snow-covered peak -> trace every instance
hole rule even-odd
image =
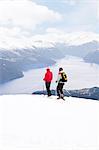
[[[90,32],[74,32],[70,33],[50,33],[42,35],[37,35],[33,37],[34,41],[36,39],[38,42],[39,40],[37,39],[42,39],[39,41],[42,41],[41,45],[42,47],[42,43],[47,43],[45,44],[51,43],[49,44],[55,45],[57,43],[63,43],[69,45],[81,45],[87,43],[92,42],[94,41],[99,42],[99,34],[94,33]]]
[[[0,38],[0,49],[8,49],[12,50],[18,48],[20,49],[25,48],[33,48],[33,46],[39,48],[45,48],[54,47],[56,43],[63,43],[69,45],[79,45],[94,41],[99,42],[99,34],[94,33],[90,32],[74,32],[72,33],[48,33],[41,35],[35,35],[30,37],[26,36],[14,37],[16,36],[3,36],[1,33]]]
[[[70,45],[80,45],[90,42],[95,41],[99,42],[99,35],[94,33],[88,32],[89,33],[85,32],[80,32],[82,33],[77,32],[75,33],[71,34],[73,33],[71,33],[67,35],[66,42]]]

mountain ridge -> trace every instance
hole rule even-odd
[[[15,69],[17,65],[17,67],[21,72],[26,71],[32,69],[46,67],[50,66],[56,63],[56,60],[59,59],[63,58],[67,55],[77,56],[78,57],[85,58],[88,54],[96,51],[98,52],[99,43],[95,41],[91,41],[93,42],[88,42],[88,43],[76,46],[73,46],[62,43],[53,44],[53,47],[45,48],[40,47],[38,48],[32,45],[32,48],[26,48],[10,50],[11,49],[0,49],[0,56],[1,60],[5,60],[6,62],[5,62],[8,67],[6,67],[6,74],[8,71],[9,65],[10,63],[14,63],[12,64],[15,65]],[[4,82],[6,81],[10,81],[11,80],[7,80],[11,78],[12,81],[13,77],[12,72],[10,72],[10,74],[8,73],[8,78],[6,75],[6,78]],[[2,61],[1,64],[2,68],[5,66],[2,66]],[[8,64],[6,63],[8,60],[9,62]],[[13,66],[11,70],[13,70],[14,67]],[[2,71],[1,68],[0,71]],[[18,76],[15,77],[18,78]],[[2,78],[1,76],[0,78]],[[90,60],[89,61],[90,63]]]
[[[95,100],[99,100],[99,87],[94,87],[90,88],[86,88],[77,90],[65,90],[64,88],[64,96],[70,97],[69,96],[71,97],[82,98]],[[36,91],[31,94],[37,94],[42,95],[40,94],[47,95],[46,91]],[[56,95],[56,91],[54,90],[52,90],[52,95]]]

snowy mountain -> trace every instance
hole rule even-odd
[[[0,63],[0,74],[1,72],[0,77],[0,83],[4,83],[13,79],[20,78],[18,77],[23,77],[23,73],[22,72],[27,70],[35,68],[39,68],[51,65],[55,63],[56,62],[52,59],[48,57],[49,58],[44,58],[43,54],[41,55],[33,49],[22,49],[20,50],[18,49],[14,51],[4,50],[5,51],[1,50],[0,53],[0,58],[1,56]]]
[[[98,51],[91,52],[87,54],[84,58],[84,59],[86,62],[99,64],[99,50],[96,50]]]
[[[56,45],[56,48],[61,50],[61,51],[64,55],[68,55],[77,56],[83,58],[89,53],[92,52],[97,51],[99,47],[99,42],[95,41],[93,41],[79,45],[70,45],[62,44],[58,44],[57,43],[58,47]]]
[[[73,46],[78,46],[95,41],[98,42],[99,42],[99,34],[98,34],[91,32],[69,32],[71,33],[67,32],[68,33],[61,32],[57,32],[51,31],[53,32],[47,32],[43,34],[39,34],[31,36],[24,36],[20,35],[20,37],[15,36],[13,35],[14,36],[7,34],[9,35],[6,35],[2,33],[0,35],[0,49],[7,49],[12,50],[17,49],[32,48],[33,44],[35,47],[42,48],[48,48],[53,47],[53,44],[58,43],[63,43],[70,46],[72,45]]]
[[[55,96],[51,98],[47,98],[46,96],[40,95],[42,96],[36,95],[17,95],[15,96],[12,95],[8,96],[0,96],[0,149],[3,150],[59,150],[98,150],[99,148],[99,140],[98,142],[99,128],[98,124],[99,118],[99,103],[98,101],[94,101],[77,98],[67,97],[65,97],[66,101],[61,100],[57,100]]]
[[[98,50],[99,46],[98,36],[92,34],[87,35],[83,33],[84,34],[78,34],[76,33],[75,35],[71,34],[66,34],[65,36],[61,35],[56,38],[55,34],[51,39],[49,35],[45,35],[37,37],[34,37],[30,39],[18,39],[6,38],[6,42],[5,39],[1,40],[0,51],[0,56],[1,60],[6,60],[10,63],[6,63],[7,66],[6,69],[3,69],[3,66],[0,68],[0,72],[2,72],[2,70],[1,69],[2,67],[3,71],[3,74],[6,74],[6,76],[2,82],[2,83],[10,80],[14,79],[13,75],[11,71],[8,71],[10,67],[11,70],[17,66],[17,68],[15,72],[17,72],[15,78],[19,78],[20,76],[21,75],[17,75],[20,69],[21,72],[36,68],[40,68],[50,66],[56,63],[56,60],[64,57],[67,55],[78,56],[84,58],[91,52],[94,52]],[[9,68],[9,66],[13,61],[13,67],[11,68],[12,64]],[[91,62],[90,59],[89,62]],[[93,61],[94,63],[96,62],[94,61]],[[3,78],[1,77],[0,77],[1,79]],[[39,37],[39,41],[38,39]],[[78,40],[78,44],[77,42]]]

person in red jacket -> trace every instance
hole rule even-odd
[[[50,88],[51,82],[53,78],[53,75],[49,68],[47,68],[46,71],[45,76],[43,80],[45,81],[46,91],[47,89],[47,95],[50,96],[51,96],[51,92]]]

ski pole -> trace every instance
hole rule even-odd
[[[44,87],[45,85],[43,83],[43,94],[45,97]]]
[[[66,91],[69,95],[70,96],[72,95],[70,93],[67,89]]]

